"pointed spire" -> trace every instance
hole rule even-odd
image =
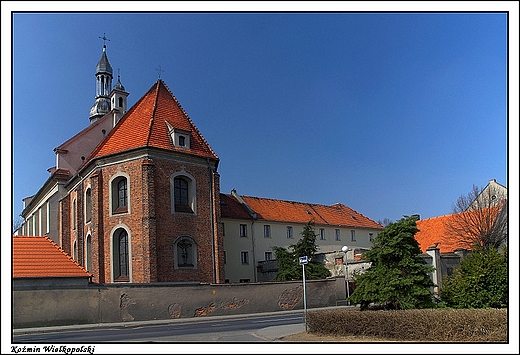
[[[96,101],[90,110],[90,119],[91,123],[96,121],[110,111],[110,103],[109,96],[112,89],[112,85],[113,71],[108,59],[106,52],[106,41],[109,40],[104,33],[104,37],[100,37],[104,42],[102,56],[96,66],[96,95],[95,97]]]

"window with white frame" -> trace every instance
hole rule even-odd
[[[112,180],[111,185],[111,192],[112,212],[113,214],[124,213],[128,213],[128,179],[124,176],[119,176]]]
[[[270,238],[271,236],[271,232],[270,225],[264,225],[264,238]]]
[[[340,229],[335,229],[335,237],[336,241],[340,241],[341,239],[340,233]]]
[[[319,232],[320,240],[325,240],[325,229],[321,228],[320,227]]]
[[[248,252],[241,252],[241,263],[244,264],[249,264],[249,259]]]
[[[87,223],[91,221],[91,211],[92,207],[91,198],[91,189],[89,188],[88,187],[85,193],[85,223]]]
[[[240,229],[239,232],[240,237],[247,237],[247,225],[245,224],[240,224],[239,229]]]
[[[129,282],[129,263],[130,259],[129,250],[129,237],[127,232],[124,228],[119,228],[114,232],[113,239],[113,273],[115,282]]]
[[[355,232],[355,230],[351,230],[351,241],[356,241]]]
[[[170,176],[170,184],[171,204],[172,213],[183,213],[196,214],[196,181],[192,176],[183,170]]]
[[[270,252],[265,252],[265,261],[268,261],[272,260],[272,252],[268,251]]]

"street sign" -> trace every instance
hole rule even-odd
[[[302,256],[304,257],[299,257],[299,264],[301,265],[308,264],[308,260],[307,256]]]

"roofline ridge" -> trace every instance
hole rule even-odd
[[[217,155],[206,140],[185,110],[184,109],[176,97],[165,82],[163,80],[159,79],[159,80],[162,84],[167,90],[170,94],[182,112],[186,117],[188,120],[190,124],[194,129],[195,133],[199,136],[206,145],[212,154],[218,159],[219,159],[218,155]]]
[[[137,102],[133,104],[131,108],[120,118],[116,124],[99,143],[93,150],[89,156],[85,160],[82,165],[78,168],[78,172],[83,168],[93,159],[103,146],[106,141],[113,135],[117,127],[121,125],[127,118],[130,114],[134,112],[141,102],[147,97],[150,92],[154,89],[155,85],[153,85]]]

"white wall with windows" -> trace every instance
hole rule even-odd
[[[276,258],[273,248],[275,246],[286,248],[290,245],[296,244],[300,240],[305,224],[299,223],[286,223],[270,221],[223,218],[222,221],[224,234],[225,266],[225,276],[226,282],[254,282],[258,280],[257,269],[258,263]],[[319,248],[318,252],[326,253],[336,251],[340,251],[342,246],[346,245],[350,248],[370,248],[373,240],[381,230],[356,228],[333,225],[315,225],[314,230],[317,236],[316,241]],[[247,262],[244,261],[247,251]]]

